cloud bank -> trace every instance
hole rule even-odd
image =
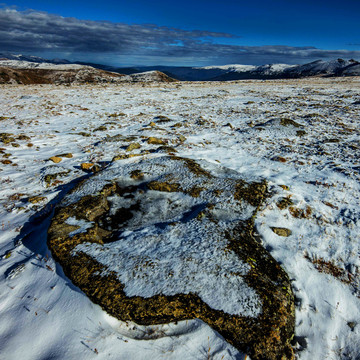
[[[32,54],[49,54],[55,57],[69,57],[92,61],[96,60],[124,64],[152,65],[156,63],[179,65],[185,64],[198,65],[229,63],[241,63],[260,64],[276,62],[295,63],[301,63],[317,59],[335,58],[339,57],[352,58],[360,58],[360,51],[340,50],[322,50],[310,46],[304,47],[296,47],[280,45],[256,46],[246,46],[221,44],[221,39],[236,38],[233,34],[197,30],[189,31],[180,29],[149,24],[139,25],[101,21],[80,20],[75,18],[63,17],[33,10],[19,11],[15,9],[3,8],[0,12],[0,50],[5,51]]]

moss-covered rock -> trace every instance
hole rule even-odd
[[[160,145],[165,145],[166,143],[165,141],[159,138],[154,137],[150,137],[147,139],[147,143],[149,144]]]
[[[292,233],[290,229],[279,227],[271,227],[272,231],[279,236],[283,237],[287,237],[291,235]]]
[[[55,163],[58,163],[62,161],[62,158],[57,156],[52,156],[54,157],[50,157],[49,160]]]
[[[66,274],[88,297],[117,319],[148,325],[199,318],[216,330],[229,342],[255,359],[293,359],[294,355],[290,343],[294,330],[294,300],[288,275],[262,246],[254,231],[254,217],[267,195],[266,182],[252,183],[246,182],[236,173],[212,164],[200,163],[191,159],[164,156],[151,159],[134,160],[125,164],[115,162],[109,167],[78,185],[62,202],[57,208],[48,231],[48,244],[55,258],[62,266]],[[222,290],[226,288],[227,281],[231,284],[227,291]],[[138,286],[131,287],[133,279]],[[187,287],[195,282],[194,289]],[[127,268],[134,262],[134,268]]]
[[[132,142],[134,143],[130,143],[126,148],[126,151],[129,152],[133,151],[133,150],[141,148],[141,145],[138,143]]]

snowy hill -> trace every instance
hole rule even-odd
[[[150,71],[133,74],[124,76],[122,79],[123,81],[136,82],[171,82],[178,81],[175,79],[170,77],[163,73],[159,71],[153,70],[155,71]]]
[[[71,63],[67,60],[63,59],[54,59],[52,60],[46,59],[36,56],[29,55],[15,54],[4,52],[5,53],[0,53],[0,60],[4,60],[2,59],[9,60],[24,61],[29,62],[44,63],[65,64]]]
[[[46,62],[33,62],[22,60],[13,60],[3,59],[5,60],[0,59],[0,67],[9,67],[15,69],[31,69],[54,70],[69,70],[90,69],[94,69],[93,67],[84,65],[76,64],[57,64]]]
[[[320,60],[290,68],[291,69],[284,69],[283,74],[286,77],[296,77],[319,76],[342,76],[344,73],[348,75],[350,69],[357,65],[360,65],[360,63],[354,60],[348,60],[338,59],[336,60],[326,61]],[[354,75],[360,75],[360,71],[353,71]]]

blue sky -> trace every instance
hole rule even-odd
[[[0,10],[0,50],[52,57],[59,57],[105,63],[118,66],[163,64],[168,65],[219,65],[228,63],[261,64],[274,62],[303,63],[318,59],[331,59],[339,57],[360,59],[360,1],[355,0],[333,1],[316,1],[268,0],[246,1],[183,0],[178,2],[160,0],[80,1],[61,0],[63,1],[22,0],[2,4]]]

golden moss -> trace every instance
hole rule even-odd
[[[153,190],[165,192],[175,192],[180,191],[180,184],[176,183],[162,182],[156,181],[152,181],[148,183],[147,186],[150,190]]]

